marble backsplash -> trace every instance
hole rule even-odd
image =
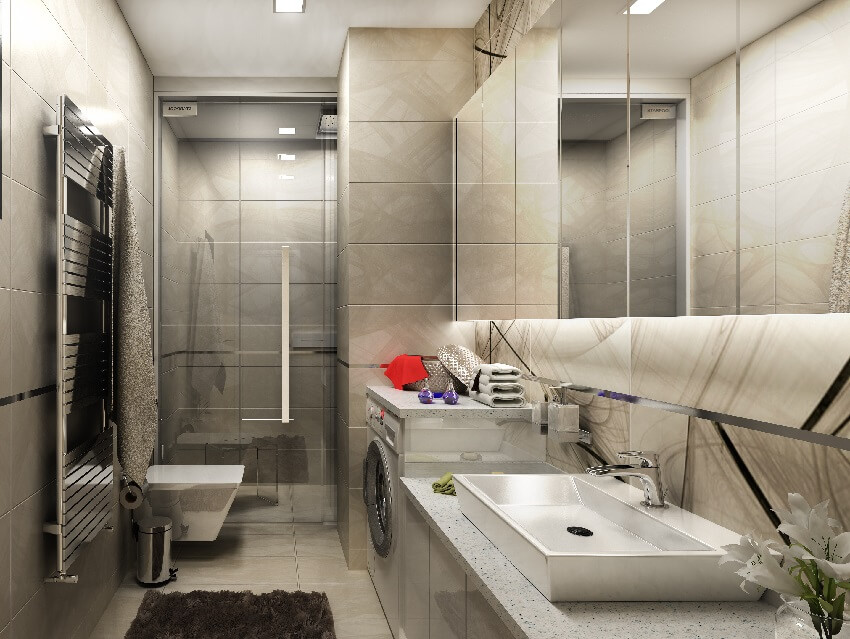
[[[486,360],[510,363],[538,376],[674,404],[826,434],[850,436],[850,342],[840,337],[850,332],[850,315],[802,315],[798,316],[754,316],[606,319],[543,321],[476,322],[476,351]],[[547,460],[568,472],[582,472],[588,465],[616,462],[616,452],[632,449],[659,451],[668,500],[738,532],[772,533],[777,521],[772,509],[783,506],[789,492],[800,492],[813,503],[830,498],[833,512],[846,528],[850,526],[850,485],[841,479],[850,467],[850,452],[842,448],[817,444],[591,394],[569,391],[568,399],[581,405],[582,427],[592,432],[593,445],[548,443]],[[541,398],[543,389],[530,382],[529,397]]]

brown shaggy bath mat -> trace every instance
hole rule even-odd
[[[289,592],[278,590],[264,594],[229,591],[196,591],[186,593],[148,591],[124,639],[335,639],[334,625],[327,594],[315,592]]]

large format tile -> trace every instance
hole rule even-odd
[[[849,96],[845,95],[828,101],[777,122],[776,131],[776,180],[781,181],[850,162],[850,123],[847,118]]]
[[[82,57],[42,1],[36,0],[17,0],[11,3],[12,66],[15,72],[48,103],[55,104],[59,95],[68,94],[81,106],[87,91],[88,70]],[[4,40],[4,49],[9,43]]]
[[[179,196],[181,200],[235,200],[239,198],[239,144],[234,142],[224,142],[181,140],[178,145],[179,181]]]
[[[14,509],[10,515],[13,534],[11,542],[11,591],[12,611],[15,615],[38,590],[43,588],[43,580],[51,570],[49,562],[50,549],[55,543],[55,539],[43,532],[44,523],[48,521],[55,507],[55,487],[49,486],[32,496]]]
[[[351,122],[350,177],[351,182],[411,182],[450,183],[452,170],[452,127],[450,122]]]
[[[54,210],[55,204],[18,183],[11,183],[13,213],[11,221],[12,269],[11,279],[13,288],[44,293],[56,293],[56,223]]]
[[[850,164],[844,164],[840,166],[809,174],[782,182],[776,185],[776,242],[782,242],[824,236],[834,233],[837,227],[838,219],[850,179]]]
[[[451,272],[452,245],[403,244],[393,245],[371,244],[350,244],[347,248],[349,280],[348,304],[450,304],[452,295]]]
[[[347,191],[349,223],[348,243],[450,243],[452,239],[452,184],[431,184],[353,183]]]
[[[435,61],[391,61],[357,60],[351,64],[350,87],[351,94],[350,121],[451,121],[467,99],[472,82],[472,69],[467,60]]]
[[[12,452],[11,467],[11,497],[13,505],[19,504],[54,480],[56,475],[56,392],[52,392],[14,403],[11,407],[11,447]]]
[[[835,241],[835,236],[821,237],[780,244],[776,245],[776,303],[781,304],[822,303],[828,301],[829,285],[831,280],[833,256]]]
[[[11,515],[7,514],[0,516],[0,585],[0,628],[4,627],[10,620],[12,616],[11,595],[10,587],[11,581]]]
[[[325,153],[322,147],[311,141],[292,140],[283,142],[240,142],[240,197],[246,200],[322,200],[325,177]],[[279,159],[279,154],[295,155],[295,160],[283,162]],[[281,175],[291,175],[295,179],[284,179]]]
[[[349,32],[349,41],[351,59],[384,61],[433,60],[465,61],[469,58],[472,29],[405,29],[383,28],[352,28]]]
[[[558,305],[558,244],[516,244],[516,295],[515,300],[518,305]]]
[[[473,325],[453,321],[453,308],[447,305],[441,306],[348,306],[349,320],[349,360],[356,363],[378,363],[387,362],[400,353],[411,353],[435,356],[437,349],[447,343],[471,345]]]
[[[516,245],[500,245],[470,244],[457,246],[457,262],[458,280],[457,303],[469,305],[500,305],[516,303]]]
[[[56,383],[55,361],[56,335],[55,317],[57,297],[53,295],[13,291],[11,297],[12,319],[12,393],[19,393],[40,388]]]
[[[14,159],[11,175],[13,179],[50,200],[55,197],[54,163],[55,159],[55,143],[43,135],[43,128],[55,124],[56,115],[53,108],[43,100],[13,72],[11,78],[11,101],[12,105],[10,142]]]
[[[323,242],[323,228],[324,206],[322,201],[299,201],[295,202],[279,201],[242,201],[241,206],[241,242]]]
[[[212,585],[241,584],[248,585],[280,582],[287,583],[294,583],[298,582],[295,557],[233,556],[231,557],[200,557],[183,560],[180,566],[179,580],[181,584],[203,584]]]

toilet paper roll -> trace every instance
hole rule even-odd
[[[141,506],[144,500],[144,491],[139,485],[134,482],[130,482],[121,489],[119,496],[119,501],[122,506],[129,510],[133,510]]]

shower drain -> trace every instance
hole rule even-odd
[[[568,532],[574,535],[582,537],[588,537],[593,536],[594,532],[584,527],[578,526],[571,526],[567,528]]]

